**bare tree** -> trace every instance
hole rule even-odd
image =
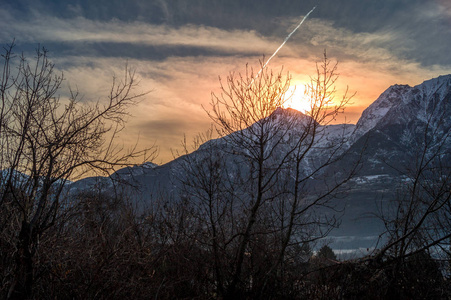
[[[451,160],[450,143],[451,125],[449,121],[449,94],[444,94],[438,90],[429,99],[421,98],[415,106],[423,116],[417,119],[412,119],[402,124],[403,133],[400,142],[405,148],[406,164],[390,161],[385,162],[391,167],[398,171],[403,179],[397,189],[394,197],[381,211],[380,219],[385,223],[385,231],[381,235],[385,243],[371,255],[364,260],[369,268],[363,267],[376,278],[381,275],[385,276],[384,283],[378,288],[392,297],[401,299],[414,297],[427,298],[439,298],[449,294],[449,289],[439,269],[439,261],[446,262],[448,258],[451,234],[450,228],[451,224]],[[415,295],[411,294],[414,289]]]
[[[288,197],[282,197],[277,204],[278,208],[272,209],[278,213],[276,218],[279,222],[280,244],[276,262],[269,270],[268,275],[275,271],[282,266],[287,248],[294,245],[312,242],[327,235],[331,229],[338,225],[338,221],[335,217],[329,218],[314,216],[317,207],[331,207],[331,199],[339,192],[341,187],[355,174],[360,163],[360,158],[353,162],[348,170],[340,176],[334,176],[330,174],[324,178],[323,170],[343,158],[346,143],[351,136],[345,132],[348,130],[346,126],[340,127],[338,131],[332,134],[328,132],[330,124],[339,113],[343,111],[353,96],[345,92],[341,99],[335,99],[336,90],[334,85],[338,79],[337,68],[337,63],[333,64],[324,52],[324,57],[321,63],[317,64],[317,73],[306,87],[306,92],[310,105],[310,109],[302,120],[296,124],[291,137],[291,151],[288,162],[290,166],[283,173],[286,178],[290,178],[294,181],[290,186]],[[315,190],[307,188],[315,181],[321,181],[321,189]],[[313,166],[306,169],[306,161]]]
[[[225,84],[221,84],[222,93],[218,95],[213,94],[209,116],[217,126],[218,133],[224,137],[203,144],[194,155],[184,157],[185,189],[184,196],[188,197],[195,207],[192,218],[199,221],[201,234],[195,235],[212,261],[216,291],[227,298],[246,291],[253,291],[255,296],[271,289],[275,277],[283,275],[286,263],[290,258],[291,250],[322,237],[336,224],[336,219],[326,219],[314,214],[317,208],[331,206],[330,199],[353,174],[356,168],[351,168],[346,175],[327,182],[329,187],[308,196],[306,188],[315,180],[319,181],[325,169],[341,157],[346,140],[344,136],[331,137],[326,125],[343,109],[351,98],[346,95],[336,103],[333,98],[335,93],[334,84],[337,79],[336,68],[325,56],[308,88],[308,93],[312,104],[311,111],[306,115],[296,111],[282,109],[290,82],[290,76],[272,72],[264,68],[258,77],[247,66],[245,75],[229,74]],[[310,167],[306,168],[307,161]]]
[[[91,105],[78,102],[78,93],[72,91],[70,98],[66,101],[59,98],[58,93],[64,80],[63,75],[57,72],[48,57],[48,52],[43,48],[38,48],[34,59],[30,62],[23,56],[15,56],[13,52],[14,43],[5,48],[2,58],[3,67],[0,88],[1,105],[0,110],[0,141],[1,147],[0,162],[2,186],[0,198],[1,222],[4,230],[6,223],[15,222],[15,231],[11,239],[15,240],[14,251],[15,268],[4,270],[9,290],[6,298],[30,298],[33,292],[34,268],[34,257],[38,250],[39,240],[46,230],[55,224],[60,206],[70,204],[65,202],[64,188],[68,180],[97,170],[106,174],[138,157],[145,157],[149,154],[153,154],[152,149],[137,151],[135,147],[128,152],[114,144],[115,139],[123,127],[128,107],[135,104],[144,93],[134,93],[138,83],[134,72],[127,68],[122,79],[114,78],[110,92],[105,101],[100,101]],[[13,209],[14,214],[3,214],[3,211]]]
[[[381,258],[387,254],[391,257],[402,260],[408,257],[432,248],[436,250],[440,249],[446,253],[449,249],[451,210],[451,167],[450,163],[451,153],[449,148],[451,137],[449,118],[449,102],[446,98],[440,103],[440,97],[434,97],[426,105],[425,112],[427,116],[422,124],[414,123],[407,124],[403,134],[409,136],[404,141],[410,149],[409,157],[410,164],[398,170],[406,179],[403,186],[399,189],[397,198],[393,200],[393,205],[382,217],[387,229],[386,233],[388,240],[376,257]]]

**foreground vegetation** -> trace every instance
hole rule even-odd
[[[179,207],[165,207],[163,211],[136,215],[132,206],[121,198],[112,198],[102,194],[88,192],[80,195],[79,204],[68,211],[40,239],[38,249],[33,258],[33,276],[32,299],[164,299],[185,298],[209,299],[222,298],[218,293],[215,277],[215,257],[199,240],[202,229],[183,217],[190,213]],[[338,261],[325,250],[314,255],[308,244],[289,249],[281,268],[270,276],[266,274],[273,262],[271,245],[259,249],[246,258],[243,267],[252,276],[250,281],[238,287],[235,297],[239,299],[253,298],[268,299],[448,299],[451,293],[449,278],[444,277],[440,264],[425,251],[401,260],[386,256],[380,260],[370,257],[346,261]],[[2,298],[6,298],[16,258],[15,238],[5,234],[20,229],[20,223],[10,224],[3,231],[1,250]]]

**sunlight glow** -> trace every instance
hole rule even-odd
[[[285,97],[286,101],[283,106],[285,108],[291,108],[299,111],[303,113],[307,112],[311,110],[311,105],[308,100],[308,98],[305,94],[305,85],[303,84],[296,84],[298,85],[293,85],[289,88],[285,94]]]

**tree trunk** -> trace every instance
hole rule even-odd
[[[17,251],[15,259],[16,261],[16,268],[13,281],[10,288],[8,295],[8,299],[32,299],[33,272],[33,255],[31,250],[32,244],[33,239],[32,238],[33,232],[31,224],[23,220],[17,243]]]

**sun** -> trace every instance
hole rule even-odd
[[[303,84],[296,84],[298,85],[294,85],[290,86],[284,96],[286,100],[286,101],[283,106],[285,108],[291,108],[299,111],[303,113],[305,113],[311,110],[311,105],[309,101],[308,102],[308,98],[305,94],[305,85]]]

